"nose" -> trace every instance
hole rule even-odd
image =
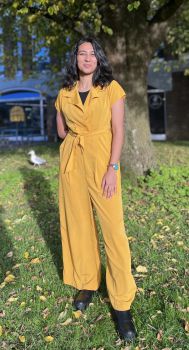
[[[90,54],[86,54],[85,57],[85,61],[90,61],[90,57],[91,59]]]

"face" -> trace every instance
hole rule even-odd
[[[97,60],[92,44],[88,42],[85,42],[79,46],[77,56],[77,63],[80,74],[88,75],[93,74],[96,69],[97,65]]]

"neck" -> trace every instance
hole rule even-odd
[[[92,85],[92,75],[80,75],[78,83],[78,89],[80,92],[85,91],[87,91],[91,89]]]

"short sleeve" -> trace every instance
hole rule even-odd
[[[60,90],[56,99],[55,103],[55,107],[58,112],[61,112],[62,108],[61,109],[62,101],[62,91]]]
[[[110,83],[109,87],[110,103],[111,106],[118,100],[121,98],[126,96],[126,93],[119,83],[115,80],[114,80]]]

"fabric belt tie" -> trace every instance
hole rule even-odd
[[[78,145],[84,150],[84,143],[85,137],[88,137],[101,134],[106,133],[111,131],[111,128],[107,128],[105,129],[104,129],[92,132],[78,133],[74,132],[70,129],[69,128],[68,134],[72,136],[73,137],[73,141],[71,143],[71,147],[69,151],[68,159],[64,159],[61,161],[65,162],[64,172],[67,172],[73,169],[74,159],[75,154],[75,150]]]

